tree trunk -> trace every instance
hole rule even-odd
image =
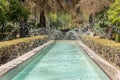
[[[46,27],[46,23],[45,10],[45,6],[46,0],[41,0],[41,4],[42,8],[40,10],[40,27]]]
[[[23,20],[25,21],[20,22],[20,36],[21,38],[25,37],[29,37],[29,30],[27,24],[27,20]]]
[[[1,33],[4,33],[4,29],[5,25],[2,21],[2,28]]]
[[[46,19],[44,14],[44,10],[40,12],[40,27],[46,27]]]
[[[89,16],[89,22],[91,25],[93,21],[92,14]]]
[[[107,29],[106,33],[106,37],[109,39],[112,39],[113,31],[115,27],[113,26],[109,26]]]
[[[89,22],[90,24],[94,24],[95,22],[95,13],[92,13],[89,17]]]

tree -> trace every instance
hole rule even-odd
[[[4,31],[5,23],[7,19],[6,14],[7,14],[8,6],[8,2],[5,0],[0,0],[0,23],[2,26],[2,34]]]
[[[78,2],[80,0],[28,0],[24,1],[26,5],[28,5],[30,7],[31,11],[33,14],[35,19],[34,20],[41,25],[38,26],[45,27],[46,27],[47,22],[46,17],[48,18],[48,16],[47,15],[52,12],[52,13],[56,13],[57,15],[66,13],[73,14],[70,16],[73,16],[75,14],[74,7]]]
[[[80,0],[79,3],[75,6],[78,7],[81,13],[82,13],[85,22],[89,23],[90,20],[92,23],[94,23],[97,12],[98,13],[104,10],[105,9],[109,6],[110,0]],[[91,19],[91,20],[88,19]],[[92,21],[91,20],[92,20]]]
[[[20,4],[19,0],[10,0],[9,3],[10,3],[8,15],[9,20],[13,22],[13,26],[16,22],[17,23],[20,25],[20,37],[26,37],[27,34],[28,36],[28,29],[26,28],[27,20],[29,17],[30,12],[29,11],[27,7],[21,3]],[[27,32],[27,33],[26,34],[26,32]]]
[[[52,13],[50,12],[57,13],[58,15],[58,11],[60,13],[68,13],[72,11],[74,9],[73,6],[76,2],[76,0],[67,0],[69,1],[63,0],[36,0],[34,1],[35,5],[35,9],[33,9],[35,13],[34,16],[35,14],[35,18],[38,18],[34,20],[36,21],[40,20],[39,21],[41,27],[46,27],[46,20],[47,14]],[[29,5],[30,3],[29,2],[33,3],[30,1],[32,0],[28,0]],[[31,6],[32,8],[32,5]]]
[[[107,13],[108,13],[108,18],[111,23],[115,25],[120,25],[120,1],[118,0],[114,0],[116,1],[112,4],[111,5]]]
[[[18,1],[20,0],[10,0],[9,3],[10,3],[8,15],[10,21],[13,21],[13,24],[17,22],[24,21],[22,20],[27,20],[29,16],[30,13],[27,7],[23,5]]]

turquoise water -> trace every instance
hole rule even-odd
[[[66,42],[57,42],[42,58],[40,54],[38,57],[37,57],[28,65],[15,76],[11,79],[14,80],[109,80],[109,79],[103,71],[91,60],[79,46],[75,44],[71,44]]]

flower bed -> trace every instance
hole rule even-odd
[[[1,42],[0,43],[0,64],[3,64],[17,57],[18,57],[23,54],[31,50],[36,47],[40,46],[42,44],[47,41],[47,36],[36,36],[34,37],[22,38],[9,41]]]
[[[82,38],[83,43],[84,43],[90,47],[92,49],[98,54],[102,57],[111,62],[119,67],[120,67],[120,43],[112,41],[112,40],[103,39],[96,37],[87,37],[89,36]]]

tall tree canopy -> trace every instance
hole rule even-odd
[[[8,16],[9,14],[9,20],[12,21],[14,22],[12,23],[17,22],[24,19],[25,21],[27,19],[30,13],[29,12],[27,7],[23,5],[20,5],[22,4],[18,1],[20,0],[10,0],[9,3],[10,4],[9,9]]]

